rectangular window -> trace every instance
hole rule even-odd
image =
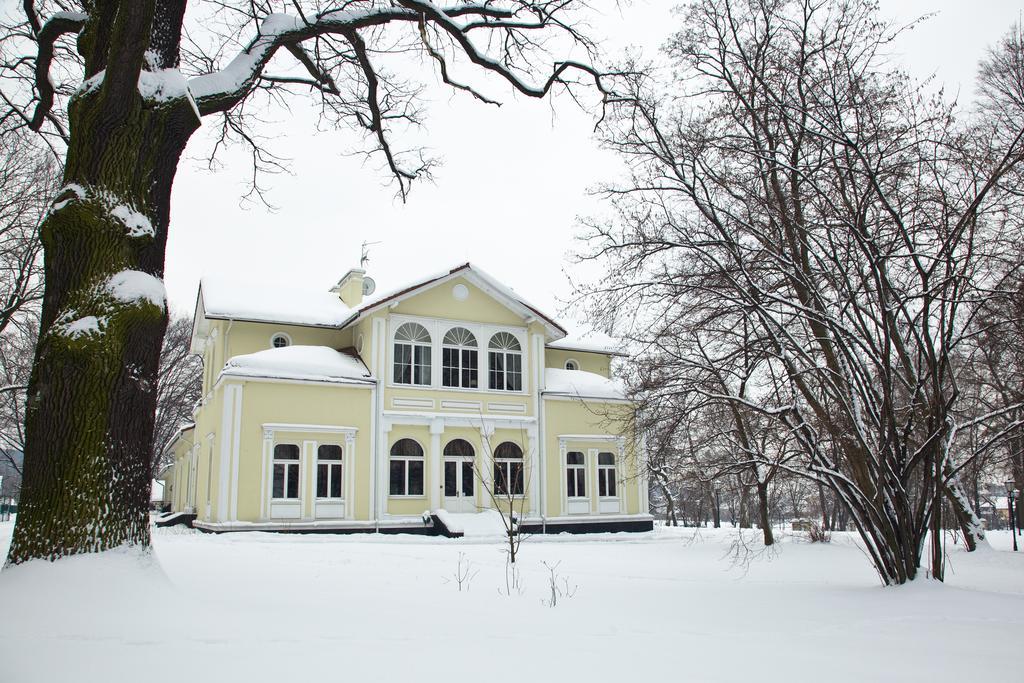
[[[522,356],[518,354],[506,354],[506,390],[513,391],[522,391]]]
[[[273,459],[272,484],[272,497],[276,499],[298,499],[299,495],[300,453],[298,445],[292,444],[278,444],[274,446]]]
[[[394,373],[394,382],[401,384],[412,384],[412,346],[405,344],[395,344]]]
[[[389,495],[406,495],[406,482],[407,460],[392,459],[390,463],[390,478]]]
[[[494,470],[494,486],[496,494],[509,495],[509,485],[511,482],[511,495],[524,495],[524,487],[523,462],[516,460],[500,460],[495,463]]]
[[[567,496],[570,498],[586,498],[585,469],[585,460],[583,452],[568,452],[566,456],[566,470]]]
[[[489,356],[490,367],[489,372],[489,387],[492,389],[510,391],[522,391],[522,354],[490,351]]]
[[[398,496],[422,496],[424,491],[424,464],[422,459],[408,459],[392,457],[390,462],[389,495]]]
[[[598,480],[599,496],[604,497],[613,498],[617,496],[617,485],[616,478],[615,457],[613,453],[607,452],[601,452],[598,456]]]
[[[489,387],[492,389],[502,389],[504,385],[504,364],[505,354],[498,352],[489,352]]]
[[[424,491],[424,483],[423,470],[424,464],[422,460],[410,460],[408,464],[408,495],[423,495]]]
[[[442,386],[465,388],[478,388],[478,351],[470,349],[461,349],[445,347],[442,351]]]
[[[317,456],[318,460],[317,469],[317,498],[342,499],[343,469],[343,455],[341,446],[326,444],[318,447]]]
[[[413,383],[419,385],[429,385],[431,382],[431,347],[418,345],[414,347]]]
[[[455,387],[459,386],[459,350],[452,348],[442,348],[442,386]]]

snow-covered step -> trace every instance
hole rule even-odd
[[[446,528],[450,536],[456,537],[489,538],[504,538],[507,532],[500,513],[494,510],[486,510],[475,513],[453,513],[442,509],[431,511],[431,515]]]

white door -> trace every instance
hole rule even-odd
[[[476,512],[474,462],[472,457],[445,457],[444,462],[443,481],[444,495],[444,508],[449,511],[458,513],[469,512]]]

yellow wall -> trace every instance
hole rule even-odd
[[[398,314],[404,314],[500,325],[523,326],[523,321],[518,315],[463,278],[457,278],[448,282],[441,284],[402,301],[391,311]],[[454,287],[462,283],[470,292],[465,301],[457,301],[452,294]]]
[[[371,463],[371,390],[336,384],[295,384],[249,381],[244,383],[242,400],[243,412],[239,449],[239,490],[237,508],[238,520],[260,520],[260,508],[264,490],[261,486],[264,451],[262,425],[272,423],[351,427],[356,428],[353,468],[345,472],[344,478],[355,476],[354,499],[345,503],[354,506],[355,519],[371,519],[370,467]],[[299,429],[292,431],[275,431],[275,443],[296,443],[302,450],[303,442],[336,443],[345,448],[344,437],[337,434]],[[305,514],[311,517],[312,511],[308,503],[313,499],[315,475],[303,461],[303,468],[306,472],[304,495]]]
[[[604,377],[610,377],[611,365],[611,357],[605,354],[573,351],[566,351],[547,348],[545,352],[545,367],[564,369],[566,360],[572,359],[577,361],[581,370],[598,374]]]
[[[560,435],[626,435],[622,460],[616,462],[619,494],[625,496],[625,514],[647,513],[640,508],[639,487],[637,477],[640,473],[635,445],[631,435],[632,406],[619,403],[584,403],[580,401],[544,400],[546,428],[545,450],[546,456],[546,502],[548,516],[561,516],[566,514],[563,505],[565,494],[562,488],[562,470],[565,466],[560,450]],[[589,453],[590,449],[618,453],[618,445],[607,440],[587,439],[574,439],[567,444],[567,451],[576,450],[586,453],[587,487],[593,512],[597,512],[597,462]]]

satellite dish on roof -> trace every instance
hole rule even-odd
[[[363,278],[362,290],[364,296],[369,296],[375,291],[376,285],[375,281],[369,276]]]

